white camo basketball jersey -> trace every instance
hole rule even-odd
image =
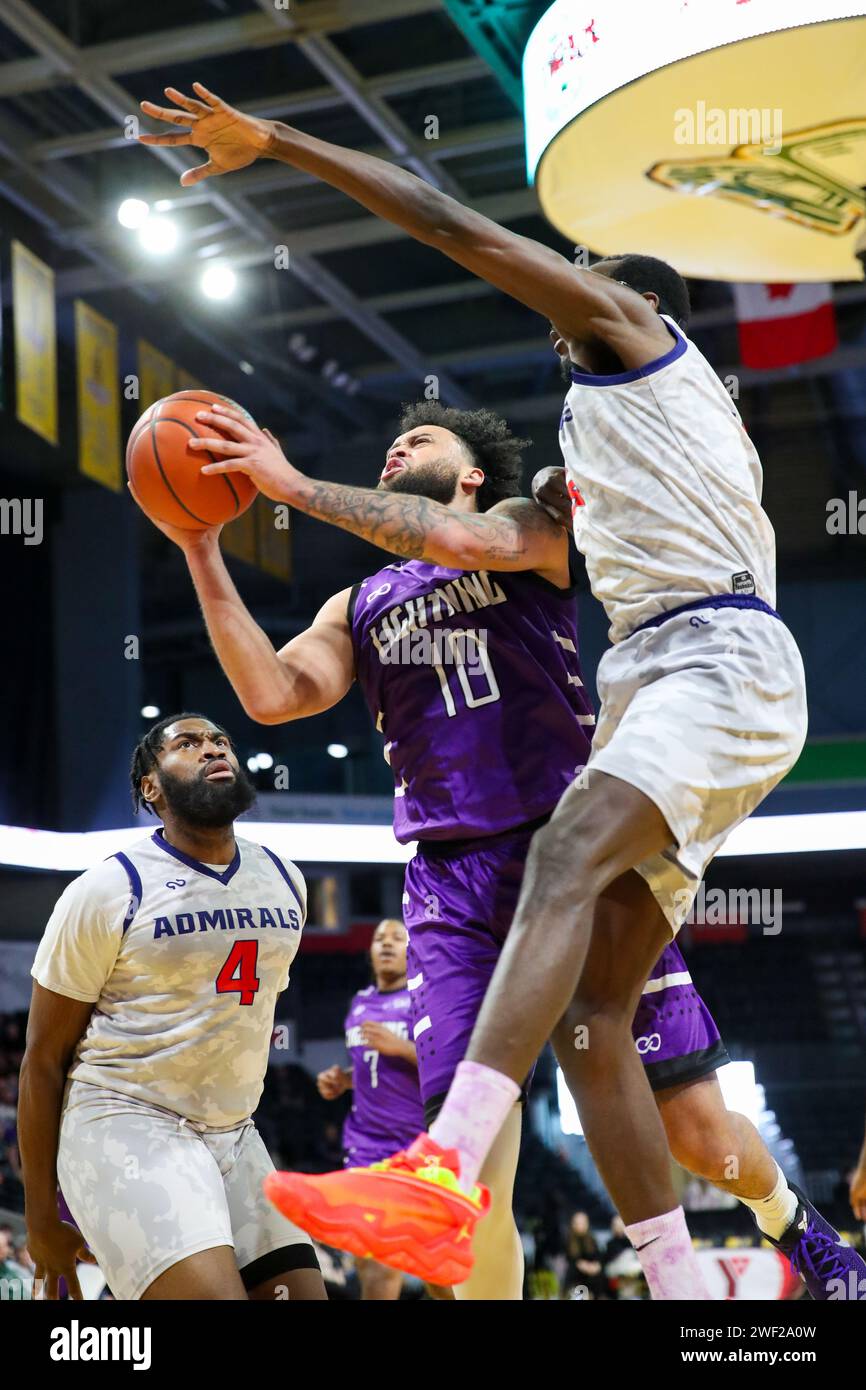
[[[39,985],[96,1006],[75,1054],[68,1075],[174,1111],[192,1121],[217,1128],[234,1127],[248,1118],[258,1105],[269,1054],[276,998],[288,985],[290,967],[298,949],[306,911],[306,889],[298,868],[255,843],[238,839],[234,861],[224,868],[204,865],[166,844],[159,831],[82,874],[68,886],[54,907],[31,970]]]
[[[669,352],[640,369],[609,376],[586,374],[574,367],[560,427],[560,440],[572,502],[575,542],[585,559],[594,596],[602,602],[610,620],[610,641],[619,642],[643,622],[661,612],[701,598],[723,594],[753,595],[775,605],[775,541],[773,529],[761,506],[762,474],[759,460],[730,395],[703,355],[667,316],[662,316],[675,341]]]

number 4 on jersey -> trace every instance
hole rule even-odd
[[[259,979],[256,975],[258,940],[235,942],[216,979],[216,993],[239,992],[239,1005],[252,1005],[260,984]]]

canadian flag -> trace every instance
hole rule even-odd
[[[758,368],[774,368],[792,365],[831,353],[838,344],[831,285],[824,283],[778,284],[737,284],[733,286],[739,333],[740,354],[743,365]]]

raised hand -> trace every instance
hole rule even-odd
[[[208,409],[197,412],[196,421],[215,426],[231,437],[196,438],[189,441],[189,449],[212,455],[217,461],[203,464],[201,473],[209,475],[237,472],[247,474],[265,496],[275,501],[291,501],[292,484],[303,476],[286,459],[276,439],[268,430],[260,428],[249,416],[228,406],[215,404]]]
[[[362,1024],[361,1029],[363,1042],[384,1055],[396,1056],[401,1055],[406,1051],[406,1042],[382,1024],[371,1021]]]
[[[184,553],[217,545],[222,523],[195,530],[176,527],[154,517],[147,512],[136,493],[131,482],[127,482],[127,487],[134,501],[157,529],[178,546]]]
[[[317,1087],[324,1100],[334,1100],[343,1094],[349,1085],[348,1078],[343,1068],[336,1064],[318,1074],[317,1079]]]
[[[246,115],[229,105],[197,81],[192,86],[199,99],[185,95],[173,87],[166,87],[165,94],[176,106],[163,107],[149,101],[140,102],[142,112],[154,119],[186,129],[170,134],[142,134],[138,136],[139,142],[146,145],[169,146],[193,145],[205,149],[209,157],[207,163],[185,171],[179,181],[186,187],[206,178],[244,168],[267,153],[273,133],[273,123]]]

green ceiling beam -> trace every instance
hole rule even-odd
[[[445,7],[476,51],[490,66],[518,110],[522,112],[522,56],[529,35],[540,17],[549,7],[551,0],[444,0]]]

